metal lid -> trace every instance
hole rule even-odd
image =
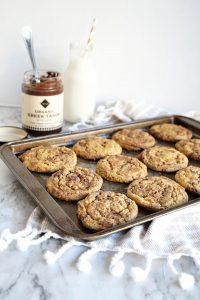
[[[28,134],[24,129],[18,127],[8,126],[0,126],[0,142],[1,144],[7,142],[11,142],[16,140],[20,140],[26,138]]]

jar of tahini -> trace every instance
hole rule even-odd
[[[37,70],[37,76],[31,71],[25,72],[22,87],[22,125],[30,134],[37,135],[51,134],[60,132],[62,128],[63,120],[63,86],[60,73],[53,71]]]

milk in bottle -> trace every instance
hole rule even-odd
[[[77,122],[85,120],[89,118],[93,113],[95,108],[96,96],[96,76],[93,65],[92,56],[92,45],[87,47],[72,43],[70,46],[70,60],[67,68],[65,72],[63,80],[64,84],[64,120],[72,122]]]

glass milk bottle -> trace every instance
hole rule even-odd
[[[70,60],[67,68],[64,74],[63,83],[64,81],[64,120],[71,122],[76,122],[83,121],[89,118],[93,113],[95,108],[96,96],[96,76],[93,65],[92,56],[92,46],[88,46],[88,47],[72,43],[70,46]]]

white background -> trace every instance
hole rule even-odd
[[[128,99],[134,101],[143,101],[165,107],[173,112],[185,112],[189,110],[200,110],[200,0],[33,0],[0,0],[0,104],[13,105],[20,105],[20,87],[24,71],[31,67],[21,35],[21,27],[28,24],[33,28],[37,63],[40,68],[57,70],[63,72],[68,64],[68,45],[70,41],[85,42],[92,20],[95,16],[98,20],[98,26],[95,37],[94,60],[98,77],[97,101],[109,101],[117,99]]]

